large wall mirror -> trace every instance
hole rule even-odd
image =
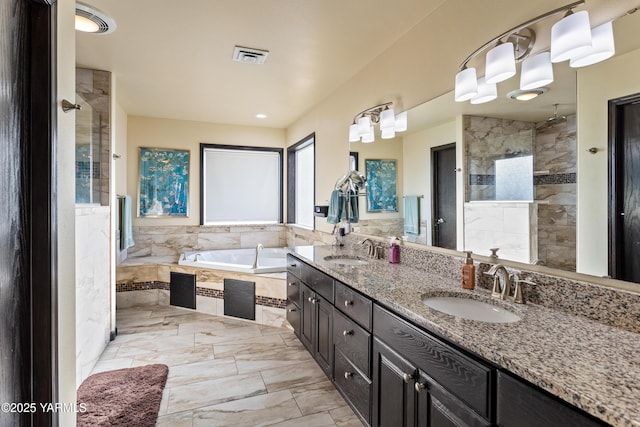
[[[569,67],[567,62],[554,64],[555,81],[548,85],[547,92],[527,102],[508,98],[506,94],[519,88],[519,75],[498,85],[498,99],[485,104],[455,103],[451,92],[408,110],[409,130],[388,141],[378,138],[372,143],[351,143],[350,151],[357,154],[360,170],[367,159],[396,159],[398,212],[361,212],[359,223],[354,228],[356,233],[381,237],[402,236],[409,242],[458,250],[469,250],[488,257],[496,247],[499,258],[529,264],[538,264],[554,269],[603,277],[608,276],[607,201],[607,100],[640,92],[637,71],[640,60],[640,12],[617,18],[614,23],[616,55],[605,62],[577,70]],[[414,223],[407,227],[405,218]],[[417,224],[415,201],[417,197]]]

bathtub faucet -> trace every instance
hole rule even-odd
[[[255,270],[258,266],[258,258],[259,250],[262,250],[263,248],[263,244],[259,243],[255,248],[255,256],[253,264],[251,268]]]

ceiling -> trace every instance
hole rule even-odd
[[[284,128],[332,93],[430,13],[437,9],[446,0],[181,0],[87,0],[83,2],[104,12],[115,20],[117,27],[114,33],[102,35],[76,32],[76,60],[79,67],[106,70],[116,74],[118,102],[129,115]],[[260,65],[232,61],[235,45],[269,50],[266,64]],[[258,113],[268,115],[264,120],[254,117]]]
[[[179,2],[166,0],[83,0],[88,4],[108,14],[118,24],[115,32],[103,35],[76,32],[76,60],[79,67],[106,70],[115,73],[118,102],[129,115],[243,125],[285,128],[333,93],[419,23],[446,3],[453,10],[464,5],[466,20],[487,11],[475,0],[386,0],[184,0]],[[557,69],[555,87],[538,107],[532,120],[540,120],[551,115],[550,104],[557,103],[575,107],[575,72]],[[640,4],[640,0],[586,0],[586,8],[590,10],[592,22],[605,22]],[[235,45],[269,50],[265,65],[257,65],[232,61]],[[458,23],[453,30],[460,45],[463,40],[476,40],[474,25]],[[493,102],[489,114],[498,115],[498,109],[513,110],[513,101]],[[465,103],[450,103],[458,113],[474,114],[478,109]],[[436,107],[429,116],[433,121],[445,113],[445,107]],[[454,46],[449,43],[439,43],[443,55]],[[539,37],[551,31],[535,28]],[[625,48],[621,40],[616,40],[617,50]],[[516,78],[501,89],[517,84]],[[268,116],[263,119],[255,118],[259,112]],[[543,47],[549,41],[537,40]],[[455,18],[463,20],[462,12]],[[566,79],[567,85],[559,84]]]

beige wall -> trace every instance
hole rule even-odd
[[[59,255],[57,260],[58,300],[58,385],[60,402],[69,403],[76,403],[76,375],[75,270],[75,185],[75,115],[71,113],[66,114],[58,107],[57,114],[57,189],[57,250]],[[74,20],[75,0],[57,0],[57,53],[58,57],[57,72],[57,100],[58,104],[64,99],[75,100],[75,39]],[[76,422],[76,414],[72,412],[60,412],[60,426],[74,426]]]
[[[577,133],[578,173],[577,196],[577,272],[602,276],[608,274],[608,167],[607,163],[608,127],[608,100],[640,92],[640,81],[637,70],[640,69],[640,49],[578,71],[578,77]],[[590,154],[587,150],[593,146],[599,150],[597,154]]]
[[[280,129],[227,125],[199,122],[151,118],[135,116],[128,116],[128,122],[126,159],[120,159],[127,164],[126,193],[133,196],[134,206],[133,226],[192,225],[199,225],[200,205],[199,201],[200,187],[200,143],[249,146],[284,147],[285,143],[285,131]],[[190,151],[189,210],[189,218],[137,218],[139,155],[139,147],[185,149]]]

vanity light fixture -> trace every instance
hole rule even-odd
[[[374,125],[379,125],[382,139],[389,139],[395,137],[396,132],[401,132],[407,130],[407,115],[406,111],[396,114],[391,106],[394,102],[387,102],[367,109],[357,114],[354,118],[352,123],[349,127],[349,142],[357,142],[370,143],[375,140]]]
[[[488,102],[493,99],[493,87],[487,85],[495,84],[505,80],[516,74],[516,63],[522,61],[520,87],[521,91],[527,91],[527,94],[511,92],[508,96],[515,99],[532,98],[546,92],[545,86],[553,82],[553,63],[569,60],[572,67],[579,67],[593,64],[609,58],[615,53],[612,27],[611,22],[591,29],[588,11],[573,12],[574,8],[585,4],[585,0],[580,0],[538,16],[503,33],[483,45],[463,61],[455,78],[455,102],[469,101],[473,104]],[[552,26],[550,48],[529,57],[535,43],[536,35],[531,26],[563,13],[565,15]],[[484,76],[479,79],[475,67],[468,66],[470,62],[486,51]]]
[[[76,2],[75,15],[75,29],[78,31],[96,34],[107,34],[115,31],[116,27],[115,21],[105,13],[91,6],[80,2]]]

